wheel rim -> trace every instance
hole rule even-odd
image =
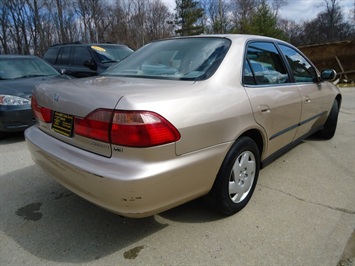
[[[232,202],[237,203],[241,202],[246,198],[250,191],[253,185],[255,176],[256,167],[256,163],[255,158],[253,153],[249,151],[245,151],[239,155],[235,162],[230,175],[229,186],[229,196]]]

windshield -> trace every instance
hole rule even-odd
[[[133,53],[133,50],[125,46],[111,45],[92,45],[91,47],[94,52],[101,63],[106,63],[117,62],[123,59],[132,53]]]
[[[223,38],[186,38],[172,39],[155,42],[147,45],[138,50],[121,63],[119,63],[108,69],[103,75],[154,78],[163,79],[196,80],[208,79],[214,73],[223,59],[230,45],[230,41]]]
[[[40,59],[33,57],[25,58],[23,57],[19,58],[14,57],[10,58],[0,58],[0,79],[3,80],[24,78],[46,76],[52,76],[61,75],[55,69]]]

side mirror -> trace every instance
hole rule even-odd
[[[321,79],[323,80],[330,81],[334,81],[336,79],[336,75],[337,75],[335,70],[331,69],[325,69],[327,70],[322,70],[321,73]]]
[[[92,70],[96,70],[97,68],[96,63],[91,60],[87,60],[85,61],[84,61],[83,65],[91,69]]]

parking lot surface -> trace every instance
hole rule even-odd
[[[231,217],[223,217],[207,208],[201,200],[196,200],[160,214],[145,219],[135,219],[123,218],[99,208],[73,194],[55,182],[36,166],[31,159],[22,134],[15,135],[0,141],[0,265],[314,265],[355,265],[355,238],[354,234],[355,222],[355,87],[341,89],[343,96],[343,103],[340,113],[338,127],[335,137],[328,141],[309,138],[261,171],[255,192],[250,202],[242,211]]]

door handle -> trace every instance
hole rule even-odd
[[[305,96],[304,99],[305,103],[311,103],[311,100],[309,96]]]
[[[270,109],[262,109],[261,112],[263,114],[265,114],[270,113]]]
[[[260,105],[258,108],[261,114],[267,114],[271,112],[270,108],[268,107],[270,106],[264,105]]]

